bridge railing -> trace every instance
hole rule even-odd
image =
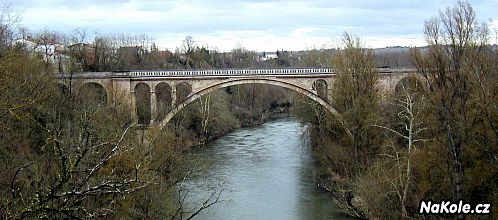
[[[333,68],[296,68],[294,69],[288,68],[284,69],[236,69],[214,70],[175,70],[153,71],[140,71],[118,72],[114,74],[119,75],[128,75],[133,77],[156,76],[206,76],[229,75],[290,75],[313,74],[327,74],[334,73]]]
[[[334,74],[335,70],[332,68],[281,68],[279,69],[227,69],[195,70],[148,70],[126,71],[104,72],[88,72],[73,74],[58,74],[57,77],[62,78],[89,78],[130,77],[150,77],[173,76],[216,76],[235,76],[239,75],[241,76],[248,75],[246,76],[271,75],[295,75],[318,74]],[[375,69],[381,74],[403,74],[415,72],[415,69],[401,69],[379,68]]]

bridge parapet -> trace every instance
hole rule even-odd
[[[177,77],[206,76],[253,76],[257,77],[269,75],[293,75],[297,76],[308,75],[335,74],[335,69],[331,68],[279,68],[277,69],[206,69],[184,70],[148,70],[126,71],[104,72],[91,72],[79,73],[70,75],[66,74],[59,74],[57,78],[119,78],[123,77],[126,78],[130,77],[134,78],[141,77],[150,77],[173,76]],[[375,69],[381,74],[401,74],[414,72],[414,69],[401,69],[379,68]]]
[[[113,75],[118,76],[140,77],[169,76],[238,76],[256,76],[256,77],[264,75],[294,75],[317,74],[335,74],[335,69],[331,68],[280,68],[276,69],[211,69],[181,70],[168,70],[150,71],[146,70],[134,71],[118,72],[114,72]],[[396,74],[413,72],[415,70],[409,69],[400,69],[380,68],[376,68],[377,72],[381,74],[385,74],[398,73]]]
[[[241,75],[245,75],[249,76],[254,75],[260,76],[261,75],[291,75],[314,74],[333,74],[334,70],[331,68],[283,68],[281,69],[229,69],[193,70],[175,70],[153,71],[139,71],[119,72],[120,75],[125,74],[132,77],[157,76],[215,76],[219,75],[226,76]]]

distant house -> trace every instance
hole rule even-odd
[[[23,48],[25,50],[30,52],[34,52],[37,46],[36,42],[35,42],[29,37],[26,39],[19,39],[14,41],[13,44],[14,45],[19,48]]]
[[[278,59],[278,55],[275,53],[266,53],[266,58],[267,60],[272,59]]]
[[[261,52],[259,53],[258,54],[258,61],[266,61],[272,59],[278,59],[278,57],[277,53],[273,52]]]
[[[165,50],[167,51],[157,51],[158,54],[160,58],[165,60],[169,58],[173,55],[172,52]]]
[[[73,59],[76,66],[72,68],[77,68],[80,70],[72,70],[75,71],[80,71],[87,70],[89,67],[94,65],[96,60],[95,49],[95,48],[93,44],[83,43],[77,43],[69,46],[68,48],[72,58],[74,58]]]
[[[15,45],[22,48],[31,53],[37,53],[43,56],[45,60],[49,60],[53,61],[54,60],[53,56],[55,55],[58,50],[63,50],[64,46],[53,41],[45,41],[38,39],[34,39],[30,37],[25,38],[27,39],[19,39],[15,41],[14,42]]]
[[[32,38],[28,36],[27,38],[23,39],[19,39],[13,42],[14,45],[22,48],[28,52],[34,55],[35,54],[40,55],[47,64],[56,64],[59,71],[63,71],[65,65],[69,59],[66,49],[64,45],[53,40],[43,39],[38,39]]]

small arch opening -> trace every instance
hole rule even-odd
[[[189,96],[192,91],[192,90],[191,86],[187,83],[185,82],[183,82],[176,85],[176,103],[180,103],[184,101]]]
[[[163,120],[167,113],[171,111],[172,107],[172,89],[170,85],[164,82],[161,82],[155,87],[156,97],[157,115],[156,121],[160,121]]]
[[[407,77],[403,78],[397,82],[395,89],[395,93],[400,93],[406,91],[410,93],[420,93],[424,91],[423,85],[416,77],[410,76],[411,77]]]
[[[316,91],[317,95],[323,99],[326,100],[328,100],[328,86],[325,80],[321,80],[321,79],[313,82],[313,90]]]
[[[143,83],[138,83],[135,87],[134,89],[136,98],[136,108],[138,123],[141,124],[146,125],[150,123],[151,117],[151,103],[150,88],[147,84]]]

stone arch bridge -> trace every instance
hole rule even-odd
[[[113,102],[121,99],[129,103],[132,118],[141,124],[164,127],[173,117],[176,113],[180,111],[187,105],[202,96],[219,89],[230,86],[244,84],[255,83],[268,84],[283,87],[295,91],[308,97],[322,105],[333,114],[338,114],[329,101],[331,86],[336,75],[332,68],[282,68],[278,69],[232,69],[188,70],[140,71],[106,72],[90,72],[74,74],[62,74],[58,76],[59,84],[74,91],[81,91],[84,87],[101,90],[106,102]],[[412,69],[398,69],[378,68],[379,76],[379,88],[386,94],[394,90],[402,79],[416,77]],[[137,103],[146,103],[148,116],[139,120],[136,112],[144,109],[138,108]]]

